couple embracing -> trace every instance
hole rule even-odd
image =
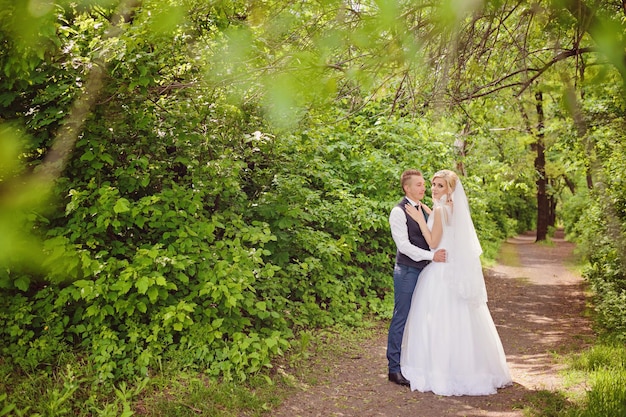
[[[487,295],[480,260],[482,250],[471,219],[468,201],[459,178],[453,171],[443,170],[436,173],[431,182],[433,206],[432,210],[421,202],[426,190],[425,179],[420,171],[412,169],[402,172],[401,183],[406,197],[392,209],[389,219],[392,235],[397,247],[396,261],[394,268],[394,309],[388,336],[387,355],[390,381],[424,392],[429,391],[439,395],[485,395],[497,393],[497,389],[512,383],[501,341],[487,306]]]

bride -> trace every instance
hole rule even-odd
[[[404,333],[401,354],[401,367],[403,375],[410,381],[411,390],[430,391],[439,395],[484,395],[496,393],[498,388],[510,385],[512,381],[501,342],[487,305],[487,295],[479,256],[482,252],[470,215],[467,199],[458,175],[449,170],[441,170],[434,175],[432,181],[432,195],[434,206],[427,222],[422,211],[408,205],[407,212],[419,225],[431,249],[447,248],[448,258],[446,263],[431,263],[422,272],[415,288]]]

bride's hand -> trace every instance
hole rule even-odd
[[[452,209],[454,208],[454,204],[453,200],[451,196],[450,195],[447,199],[447,200],[446,204]]]
[[[416,222],[425,221],[424,215],[423,215],[422,211],[417,209],[417,208],[412,205],[407,203],[405,206],[406,211]]]

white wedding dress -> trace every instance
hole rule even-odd
[[[447,215],[440,247],[448,250],[446,263],[431,262],[420,274],[413,296],[401,350],[401,372],[410,381],[411,389],[423,392],[431,391],[439,395],[485,395],[497,393],[497,389],[511,384],[512,380],[501,341],[487,305],[486,291],[479,257],[481,250],[469,212],[469,208],[462,186],[458,181],[453,197],[453,210],[443,202]],[[431,228],[434,216],[430,215],[428,223]]]

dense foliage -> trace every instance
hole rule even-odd
[[[625,235],[623,71],[619,60],[606,54],[619,40],[577,27],[578,16],[551,4],[531,5],[488,2],[482,6],[443,1],[440,8],[416,3],[266,2],[143,1],[59,2],[39,10],[6,0],[1,2],[0,41],[7,52],[0,55],[0,265],[0,332],[2,361],[22,372],[51,372],[72,351],[93,369],[94,381],[107,383],[152,374],[166,362],[228,380],[243,380],[272,363],[302,330],[339,323],[358,324],[365,314],[389,316],[394,248],[387,225],[388,212],[402,195],[397,179],[404,168],[417,167],[428,177],[440,168],[454,168],[463,176],[486,259],[493,259],[503,238],[537,227],[538,210],[556,227],[560,224],[587,249],[588,272],[603,325],[623,338],[626,333]],[[512,20],[528,38],[520,43],[516,35],[493,36],[496,27]],[[565,58],[578,58],[574,74]],[[617,25],[610,13],[598,16]],[[533,64],[551,62],[538,71]]]

